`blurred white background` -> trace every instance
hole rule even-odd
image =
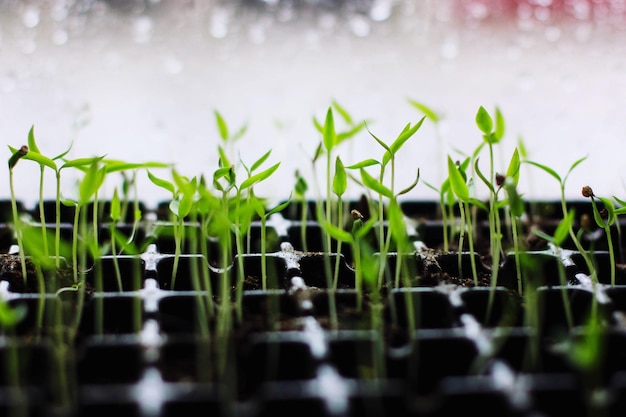
[[[182,175],[211,175],[217,166],[217,146],[220,141],[212,111],[219,110],[233,130],[247,123],[248,131],[235,145],[247,165],[271,148],[272,154],[265,166],[281,161],[277,175],[257,188],[257,194],[278,199],[289,196],[297,168],[313,183],[310,159],[321,138],[311,121],[314,116],[322,120],[332,100],[337,100],[356,120],[368,119],[371,132],[390,143],[407,123],[416,123],[423,115],[406,100],[413,99],[428,105],[443,117],[437,128],[428,120],[399,156],[398,165],[406,177],[398,179],[398,188],[404,188],[420,167],[422,180],[435,184],[442,182],[447,154],[471,153],[482,139],[473,119],[480,105],[492,112],[498,105],[507,121],[507,134],[497,150],[499,171],[504,171],[514,148],[522,138],[530,159],[547,164],[563,175],[577,158],[589,156],[568,178],[567,196],[578,199],[582,185],[591,185],[597,195],[626,197],[622,159],[626,121],[626,0],[268,0],[264,1],[172,0],[63,0],[33,1],[0,0],[0,139],[6,159],[11,155],[5,145],[22,146],[33,124],[41,152],[54,157],[74,141],[70,158],[100,155],[137,162],[156,160],[173,163]],[[558,198],[558,182],[530,166],[522,174],[520,189],[529,198]],[[382,148],[365,132],[337,150],[345,164],[382,155]],[[37,200],[38,168],[30,162],[20,162],[15,171],[18,197],[28,204]],[[168,196],[150,184],[143,173],[139,178],[140,198],[150,205]],[[431,199],[436,194],[422,183],[406,198]],[[8,172],[4,163],[0,197],[9,197]],[[63,194],[73,194],[74,181],[65,180]],[[46,196],[53,196],[53,177],[49,177]],[[157,170],[158,175],[170,179],[168,170]],[[361,191],[351,185],[354,196]]]

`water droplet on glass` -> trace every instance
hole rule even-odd
[[[549,7],[552,5],[553,1],[554,0],[534,0],[533,3],[539,6],[545,7]]]
[[[180,60],[173,56],[168,56],[164,61],[164,69],[166,73],[170,75],[174,75],[178,74],[182,72],[184,68],[184,65]]]
[[[276,18],[278,22],[285,23],[291,21],[295,18],[295,15],[293,7],[288,5],[289,6],[281,7],[279,10],[276,14]]]
[[[55,4],[52,8],[50,12],[50,15],[53,20],[58,22],[66,20],[68,17],[68,10],[63,1],[62,3]]]
[[[575,77],[571,74],[565,74],[562,78],[562,88],[565,93],[575,93],[577,89],[577,84],[578,84]]]
[[[211,35],[215,38],[221,39],[226,37],[229,31],[228,24],[228,20],[229,20],[227,12],[218,9],[211,14],[209,26],[209,31]]]
[[[141,16],[134,21],[133,28],[133,37],[135,42],[140,43],[148,43],[151,39],[153,27],[153,22],[149,17],[145,16]]]
[[[510,61],[519,61],[521,57],[522,53],[520,47],[512,46],[508,48],[507,47],[506,54],[507,56]]]
[[[266,33],[264,25],[261,23],[256,23],[251,25],[248,32],[249,38],[252,43],[257,44],[262,44],[266,39]]]
[[[364,16],[360,15],[355,15],[349,18],[349,25],[351,30],[356,36],[361,37],[365,37],[369,35],[370,31],[370,25],[368,21]]]
[[[17,83],[15,77],[11,76],[8,76],[0,78],[0,90],[4,93],[9,93],[14,91],[17,87]]]
[[[590,6],[588,0],[574,0],[572,3],[572,8],[574,17],[580,20],[588,20],[590,16],[591,12]]]
[[[22,22],[26,28],[34,28],[39,24],[40,20],[40,14],[39,10],[35,5],[26,7],[22,16]]]
[[[52,36],[52,40],[55,45],[63,45],[67,43],[68,39],[68,35],[67,31],[61,29],[55,30]]]
[[[386,20],[390,17],[392,12],[391,1],[387,0],[382,0],[374,3],[370,10],[369,15],[372,20],[377,22],[381,22]]]
[[[318,24],[320,28],[326,31],[330,31],[333,30],[336,25],[336,17],[334,14],[330,13],[324,13],[319,17],[318,22]]]
[[[528,74],[525,73],[520,75],[519,80],[519,86],[522,91],[529,91],[533,90],[534,86],[534,81],[532,76]]]
[[[546,28],[544,33],[545,35],[546,40],[550,42],[556,42],[560,39],[561,35],[561,30],[559,27],[555,26],[551,26]]]
[[[458,42],[456,38],[447,38],[443,43],[440,51],[441,55],[444,59],[451,60],[455,59],[459,53],[459,49]]]
[[[470,17],[477,20],[483,20],[488,16],[489,12],[488,6],[486,4],[478,2],[472,2],[467,5],[467,10]]]
[[[35,51],[37,46],[34,40],[32,39],[23,39],[20,44],[21,51],[25,54],[31,54]]]
[[[548,7],[536,7],[534,11],[534,15],[536,19],[542,22],[544,22],[548,21],[551,17],[551,11]]]
[[[515,11],[515,15],[516,13],[518,19],[528,19],[532,18],[533,14],[533,9],[529,4],[525,4],[523,3],[518,5],[516,10]]]
[[[588,22],[589,23],[582,23],[578,24],[575,30],[575,39],[579,42],[584,42],[588,41],[591,37],[593,30],[593,26],[592,24]]]

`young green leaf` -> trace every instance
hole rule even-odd
[[[269,211],[267,212],[266,216],[268,216],[268,217],[276,213],[283,211],[291,202],[291,194],[288,199],[285,201],[281,203]]]
[[[469,189],[461,172],[457,166],[453,161],[449,155],[448,158],[448,178],[452,189],[454,193],[458,199],[464,202],[469,202],[470,196]]]
[[[337,140],[335,128],[334,123],[333,112],[332,107],[329,107],[327,111],[325,122],[323,128],[323,143],[326,150],[328,151],[332,150],[335,145]]]
[[[218,151],[219,157],[218,164],[219,162],[219,167],[229,167],[232,165],[227,156],[225,151],[223,147],[219,146],[218,147]]]
[[[408,240],[408,235],[402,210],[395,199],[392,199],[389,205],[388,209],[389,229],[393,230],[392,239],[396,242],[398,247],[401,251],[405,251],[409,249]]]
[[[26,304],[19,304],[14,307],[4,300],[0,300],[0,328],[7,329],[12,329],[26,316],[27,312]]]
[[[34,129],[34,125],[32,125],[30,130],[29,130],[27,143],[30,150],[37,153],[41,153],[37,145],[35,140]]]
[[[346,109],[339,104],[336,100],[332,100],[332,104],[333,108],[337,111],[344,121],[349,125],[353,125],[353,121],[351,116]]]
[[[593,213],[596,224],[600,227],[606,227],[610,226],[614,223],[615,219],[615,208],[611,201],[606,198],[602,197],[595,196],[591,198]],[[607,218],[606,220],[603,218],[599,210],[595,201],[595,198],[598,198],[604,205],[605,211],[606,209]]]
[[[411,99],[408,99],[409,103],[420,111],[427,117],[432,121],[436,123],[440,121],[440,116],[433,110],[429,107],[422,103]]]
[[[226,142],[227,141],[229,137],[229,133],[227,124],[225,120],[219,111],[215,110],[214,111],[214,115],[218,130],[219,133],[222,140],[222,141]]]
[[[29,153],[29,148],[25,145],[20,148],[20,149],[15,151],[11,156],[8,161],[9,170],[12,170],[20,159],[24,157]]]
[[[336,141],[335,146],[336,146],[342,143],[346,140],[353,137],[365,127],[365,124],[358,124],[345,131],[336,133]]]
[[[554,177],[558,182],[562,184],[562,180],[559,174],[554,170],[546,165],[541,164],[533,161],[528,160],[524,160],[524,162],[530,164],[539,168]]]
[[[368,174],[366,170],[362,169],[360,171],[362,180],[364,185],[368,188],[376,192],[385,197],[389,198],[393,198],[393,194],[391,190],[385,186],[379,181],[377,180],[369,174]]]
[[[253,172],[257,170],[269,157],[272,151],[270,148],[263,156],[262,156],[254,162],[250,168],[250,172]]]
[[[147,171],[147,173],[148,177],[153,184],[170,192],[171,194],[175,194],[176,190],[174,185],[173,183],[163,179],[159,178],[154,175],[149,171]]]
[[[480,169],[478,163],[480,158],[476,158],[474,164],[474,168],[478,176],[489,189],[491,193],[495,193],[495,189],[493,185],[489,179],[487,179]]]
[[[356,163],[346,167],[348,169],[358,169],[365,168],[371,166],[380,164],[380,162],[374,159],[370,158]]]
[[[389,147],[385,142],[380,139],[369,130],[369,127],[367,130],[371,137],[377,141],[386,151],[387,152],[391,152],[390,148]]]
[[[352,243],[353,241],[353,237],[351,233],[325,220],[323,220],[321,224],[324,230],[334,239],[338,241]]]
[[[513,186],[517,186],[519,179],[520,165],[521,167],[520,155],[518,149],[516,148],[509,163],[506,173],[506,177],[511,179],[513,182]]]
[[[517,192],[515,180],[511,177],[506,177],[503,187],[507,193],[508,198],[508,202],[510,211],[513,216],[518,217],[522,216],[525,210],[524,202],[520,194]]]
[[[414,126],[410,127],[410,123],[391,145],[390,148],[390,152],[394,155],[399,151],[406,141],[412,137],[420,128],[425,120],[426,116],[425,116],[417,122]]]
[[[503,137],[505,133],[505,121],[500,109],[496,106],[495,115],[495,129],[493,133],[493,138],[496,143],[500,141]]]
[[[335,163],[335,174],[333,178],[332,187],[333,192],[338,196],[342,196],[345,192],[347,188],[347,180],[346,171],[344,166],[339,156],[337,156]]]
[[[113,195],[110,202],[110,217],[111,219],[114,223],[119,221],[121,214],[121,202],[118,193],[117,186],[114,190]]]
[[[420,176],[420,170],[418,167],[417,172],[417,174],[415,179],[411,184],[400,191],[397,195],[398,196],[400,196],[405,194],[409,192],[416,187],[419,182]]]
[[[27,154],[23,156],[23,159],[28,160],[32,160],[40,165],[47,166],[57,172],[57,166],[55,162],[51,159],[37,152],[30,150]],[[14,152],[17,151],[14,147],[9,147],[13,153]]]
[[[520,152],[521,159],[526,160],[528,156],[528,153],[524,142],[522,136],[519,136],[518,139],[517,149],[519,149],[519,154]]]
[[[615,209],[615,213],[616,215],[620,215],[626,213],[626,201],[622,200],[615,196],[613,196],[613,199],[622,207]]]
[[[308,185],[306,181],[302,175],[301,176],[299,172],[297,169],[295,173],[296,179],[296,183],[294,187],[294,191],[299,198],[304,198],[305,195],[308,190]]]
[[[79,185],[79,204],[83,205],[89,202],[92,196],[96,193],[103,183],[106,173],[106,167],[99,167],[98,161],[94,161],[87,170],[82,180]]]
[[[551,236],[542,231],[533,228],[533,233],[549,242],[553,243],[556,246],[561,246],[567,237],[568,237],[569,231],[574,221],[575,213],[574,209],[570,209],[567,214],[559,223],[554,233],[554,236]]]
[[[103,160],[103,162],[107,168],[108,173],[125,171],[138,169],[161,168],[167,168],[172,166],[172,164],[157,162],[133,163],[124,161],[116,160],[107,160]]]
[[[264,180],[271,176],[278,168],[281,163],[279,162],[263,171],[247,178],[242,182],[239,188],[241,190],[247,189],[255,184]]]
[[[78,168],[80,169],[101,161],[105,158],[106,154],[101,156],[95,157],[79,158],[72,160],[65,161],[65,162],[60,169],[69,168]]]
[[[492,131],[493,127],[493,121],[489,113],[485,110],[483,106],[480,106],[477,112],[475,119],[476,124],[479,129],[486,135],[490,135]]]
[[[587,159],[587,156],[584,156],[573,163],[570,167],[567,173],[564,178],[564,182],[565,181],[572,171],[581,163]]]

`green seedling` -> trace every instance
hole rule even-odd
[[[385,257],[390,250],[391,240],[391,235],[389,232],[385,237],[384,228],[384,211],[385,199],[392,200],[411,191],[416,186],[419,181],[419,168],[417,171],[416,179],[407,187],[396,194],[395,185],[396,168],[395,163],[397,154],[407,142],[419,130],[423,123],[426,116],[425,116],[412,126],[409,122],[392,143],[388,145],[368,130],[372,138],[385,150],[380,161],[373,159],[367,159],[346,168],[360,170],[362,184],[368,189],[372,191],[378,195],[378,239],[381,257]],[[379,164],[380,168],[378,179],[371,176],[365,169],[365,168]],[[390,168],[390,185],[386,187],[383,183],[386,173],[386,169],[389,164]],[[382,262],[378,278],[379,286],[383,284],[384,266]]]
[[[38,202],[42,236],[46,236],[46,220],[44,208],[44,178],[45,168],[48,167],[52,169],[56,173],[58,169],[55,161],[62,159],[68,154],[72,147],[72,143],[63,153],[51,158],[42,154],[35,140],[34,126],[32,126],[28,134],[28,144],[29,152],[24,157],[24,159],[36,162],[40,166],[39,193],[39,204]],[[42,242],[45,254],[49,254],[48,243],[48,239]],[[15,149],[10,147],[13,152],[17,151]],[[55,252],[57,257],[59,254]]]
[[[21,227],[20,213],[18,213],[17,202],[15,194],[15,191],[13,175],[13,170],[19,160],[25,157],[29,151],[28,147],[25,145],[12,154],[8,161],[10,190],[12,211],[15,233],[18,245],[23,279],[26,284],[27,277],[27,271],[25,255],[23,245],[23,241]]]
[[[582,377],[581,381],[587,407],[587,415],[594,416],[607,415],[610,401],[606,394],[603,371],[604,367],[603,361],[608,348],[601,318],[593,314],[588,317],[581,335],[570,335],[555,346],[555,351],[563,355],[572,366],[579,371]]]
[[[487,318],[491,313],[495,289],[497,285],[500,266],[500,260],[503,250],[501,241],[503,237],[500,214],[503,209],[511,228],[518,282],[518,291],[522,293],[522,285],[520,251],[520,243],[518,236],[521,226],[520,218],[525,212],[523,200],[517,190],[517,185],[519,180],[520,162],[519,151],[515,149],[510,161],[505,175],[495,174],[495,184],[480,171],[477,158],[475,162],[475,170],[477,174],[490,191],[489,223],[490,229],[490,239],[492,263],[492,270],[490,282],[491,289],[487,311]],[[503,188],[507,196],[505,200],[499,200],[499,193]]]
[[[175,246],[174,263],[170,285],[170,288],[175,289],[175,286],[182,246],[185,239],[185,218],[190,214],[197,191],[197,177],[190,179],[181,175],[173,168],[171,172],[173,180],[172,182],[159,178],[148,171],[148,177],[154,184],[170,192],[172,196],[168,207],[173,220]]]
[[[522,293],[522,286],[521,267],[520,252],[523,250],[520,238],[522,231],[521,217],[525,214],[525,207],[522,195],[518,192],[517,187],[519,179],[519,174],[520,160],[518,150],[516,149],[510,163],[505,176],[503,177],[497,176],[496,179],[499,186],[505,190],[508,199],[498,205],[498,209],[503,206],[507,210],[508,216],[513,218],[511,223],[512,241],[517,273],[518,287],[518,293]]]
[[[539,230],[533,230],[533,233],[542,238],[551,244],[553,248],[559,255],[563,244],[567,238],[575,218],[575,211],[571,208],[567,214],[559,223],[555,231],[553,237]],[[570,330],[573,326],[573,319],[566,288],[567,284],[565,270],[565,268],[562,262],[558,262],[559,268],[559,279],[562,290],[562,298],[565,309],[565,314]],[[534,311],[531,309],[527,309],[527,311]]]
[[[231,131],[228,124],[222,114],[218,110],[214,110],[213,112],[216,124],[218,131],[222,144],[228,155],[233,156],[233,149],[235,142],[239,140],[244,136],[247,131],[248,127],[247,123],[242,124],[236,131],[232,132]]]
[[[262,279],[262,289],[267,291],[268,287],[266,253],[267,252],[266,245],[267,236],[266,227],[267,219],[271,216],[284,210],[291,202],[291,197],[285,201],[266,212],[265,202],[254,195],[253,190],[250,191],[252,204],[256,213],[261,218],[261,257]]]
[[[110,203],[110,218],[111,220],[109,228],[110,228],[111,240],[111,252],[114,255],[113,260],[114,264],[115,276],[119,291],[122,291],[123,289],[121,278],[121,274],[118,261],[117,254],[117,247],[116,242],[118,234],[116,227],[117,223],[120,221],[121,215],[121,202],[118,194],[118,190],[116,186]]]
[[[450,243],[453,239],[457,231],[454,212],[454,207],[456,203],[456,196],[451,188],[449,178],[446,178],[439,188],[425,181],[423,181],[426,186],[437,192],[439,199],[439,204],[441,212],[443,231],[443,241],[442,248],[444,252],[448,252],[450,247]]]
[[[332,182],[335,175],[332,174],[332,159],[338,146],[357,135],[365,126],[361,123],[355,123],[348,111],[334,100],[327,110],[323,125],[314,117],[313,123],[317,130],[322,135],[322,139],[317,147],[312,160],[313,171],[315,174],[315,166],[319,158],[325,155],[326,184],[325,199],[325,205],[319,190],[317,192],[316,217],[325,232],[325,240],[323,238],[325,271],[328,289],[333,288],[333,274],[329,256],[332,245],[332,238],[327,229],[324,225],[334,225],[339,228],[344,227],[336,221],[339,215],[332,199],[333,189]],[[331,322],[336,323],[337,317],[334,293],[329,297]],[[335,110],[347,126],[345,130],[337,131],[334,114]],[[333,215],[333,211],[338,214]],[[318,184],[316,180],[316,189]]]
[[[332,173],[332,164],[334,153],[338,146],[350,139],[355,137],[366,125],[362,123],[355,123],[348,111],[337,102],[333,100],[332,105],[328,107],[323,126],[315,117],[313,120],[314,125],[318,131],[322,136],[322,140],[316,150],[312,161],[314,169],[318,159],[325,154],[326,166],[326,190],[325,197],[326,201],[325,208],[325,221],[337,225],[339,224],[333,221],[333,217],[332,190],[332,180],[334,176]],[[346,130],[337,131],[334,112],[337,112],[347,126]],[[319,211],[324,206],[318,198],[318,211],[317,216],[318,220],[322,217]],[[326,251],[329,251],[331,247],[331,239],[327,235],[326,244]]]
[[[241,302],[243,295],[243,289],[245,277],[243,258],[244,253],[242,236],[245,234],[250,235],[250,229],[254,214],[254,210],[258,213],[262,213],[266,210],[258,207],[264,204],[254,195],[254,186],[266,180],[273,175],[280,166],[280,162],[260,172],[253,174],[270,156],[271,150],[256,160],[249,169],[242,163],[247,172],[247,178],[243,180],[239,186],[234,185],[236,190],[235,205],[235,219],[233,223],[233,230],[235,233],[235,241],[237,250],[238,272],[238,280],[236,292],[237,304],[237,313],[238,321],[242,320]],[[247,193],[246,199],[242,198]],[[263,281],[266,287],[267,282]]]
[[[338,216],[337,221],[337,225],[343,225],[344,222],[343,217],[343,203],[342,198],[347,189],[347,179],[346,170],[339,156],[337,156],[335,162],[335,172],[332,183],[332,188],[333,192],[337,198],[337,212]],[[332,289],[337,289],[341,256],[336,257]],[[342,254],[342,240],[337,240],[337,254]]]
[[[75,207],[74,217],[72,247],[72,265],[74,273],[74,283],[79,283],[78,274],[79,269],[78,262],[78,255],[81,254],[82,258],[81,263],[82,267],[81,270],[86,270],[86,254],[87,242],[84,238],[79,240],[79,236],[87,237],[86,228],[86,221],[87,217],[82,213],[82,209],[90,203],[102,185],[106,174],[106,168],[100,164],[104,156],[89,158],[82,158],[68,161],[58,170],[70,168],[84,169],[84,177],[79,181],[78,188],[78,195],[76,200],[65,199],[61,202],[65,205]],[[81,217],[84,221],[79,224]],[[98,239],[96,234],[93,239]]]
[[[554,170],[546,165],[528,160],[523,161],[544,171],[558,181],[560,189],[560,200],[563,217],[566,218],[568,214],[568,210],[566,204],[565,190],[567,180],[572,171],[584,161],[586,160],[587,156],[585,156],[572,163],[566,173],[563,177]],[[592,282],[596,283],[598,282],[596,269],[590,256],[583,247],[578,237],[574,231],[573,222],[569,224],[568,233],[577,250],[581,253],[590,272],[591,276]]]
[[[280,166],[280,162],[273,165],[269,168],[255,174],[255,173],[269,157],[271,153],[271,150],[269,150],[252,164],[252,165],[249,169],[241,160],[241,163],[246,171],[247,177],[240,185],[238,188],[238,198],[240,198],[242,193],[249,189],[246,200],[249,206],[254,196],[254,186],[270,178]],[[247,236],[247,252],[251,252],[251,236],[250,229],[251,223],[248,223],[248,228],[246,232]]]
[[[364,282],[373,288],[378,289],[377,280],[377,268],[373,273],[372,268],[367,268],[363,266],[363,259],[373,257],[373,250],[367,243],[366,237],[375,224],[376,219],[372,218],[364,222],[363,215],[356,210],[352,210],[353,225],[351,232],[327,222],[322,223],[322,226],[326,232],[336,240],[349,244],[352,249],[354,258],[355,280],[355,288],[357,295],[357,310],[361,312],[362,308]]]
[[[473,280],[475,285],[478,285],[478,277],[476,263],[473,255],[474,251],[474,241],[472,229],[472,218],[470,209],[470,205],[474,205],[487,210],[487,207],[480,201],[471,196],[465,169],[469,163],[469,158],[462,163],[458,164],[453,161],[448,155],[448,178],[451,190],[453,191],[457,199],[462,224],[459,236],[458,264],[459,274],[459,278],[463,278],[462,265],[462,251],[465,235],[468,234],[468,240]]]
[[[612,201],[606,197],[596,196],[590,186],[586,186],[582,188],[582,193],[583,197],[590,198],[594,217],[596,224],[603,229],[607,238],[607,243],[610,261],[610,273],[611,285],[614,286],[615,284],[616,273],[615,256],[610,227],[615,223],[616,215],[616,210]],[[595,199],[601,200],[603,208],[599,209]]]
[[[476,124],[483,135],[483,143],[487,145],[489,152],[489,172],[487,177],[480,171],[477,157],[474,162],[474,169],[477,174],[489,189],[489,204],[488,209],[491,253],[492,259],[492,274],[491,276],[492,286],[496,286],[502,248],[501,247],[502,234],[501,229],[498,202],[498,194],[499,188],[493,185],[497,181],[495,172],[494,153],[494,145],[499,143],[503,138],[505,130],[505,125],[503,116],[499,108],[496,108],[494,118],[481,106],[478,110],[475,119]],[[511,177],[516,183],[519,170],[519,154],[515,152],[509,166],[509,171],[511,171]]]
[[[305,179],[300,173],[299,170],[296,170],[295,175],[296,181],[293,192],[295,195],[294,201],[300,203],[301,209],[300,221],[301,237],[301,242],[303,252],[308,252],[307,237],[307,230],[308,206],[308,201],[306,195],[307,190],[308,192],[308,184]]]

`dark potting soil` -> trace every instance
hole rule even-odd
[[[27,275],[26,280],[24,280],[20,255],[10,254],[0,254],[0,280],[8,281],[10,291],[20,293],[37,293],[40,291],[36,268],[32,261],[28,257],[26,260],[26,267]],[[73,274],[71,268],[62,267],[53,272],[48,271],[44,272],[42,278],[45,282],[46,292],[53,292],[61,288],[74,286]]]

